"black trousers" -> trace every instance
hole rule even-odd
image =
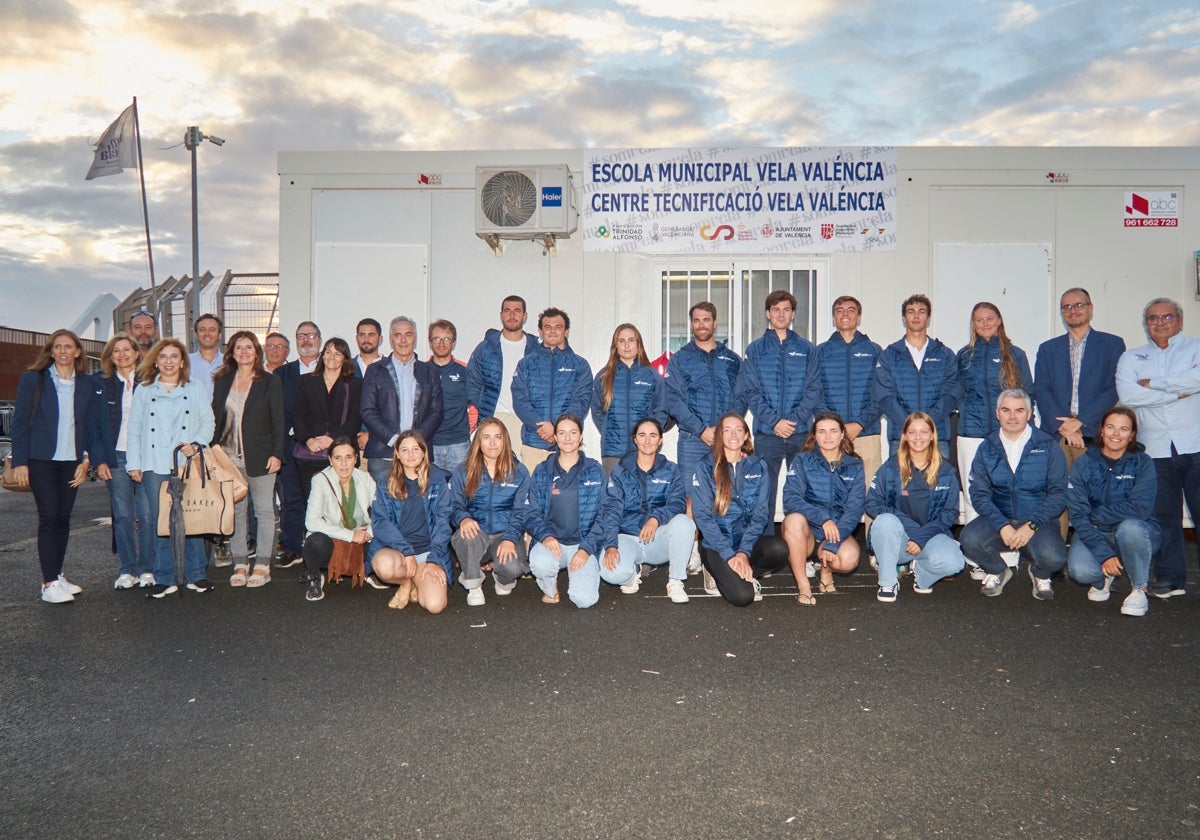
[[[754,585],[743,579],[729,568],[728,561],[707,546],[701,545],[701,557],[703,564],[713,578],[721,595],[731,604],[744,607],[752,603],[754,598]],[[788,566],[788,546],[782,538],[772,535],[764,535],[757,540],[750,556],[750,564],[755,578],[784,569]]]

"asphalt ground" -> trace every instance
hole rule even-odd
[[[212,570],[215,592],[156,601],[110,588],[117,568],[109,549],[106,491],[97,482],[82,489],[65,573],[86,590],[72,605],[40,603],[31,497],[0,493],[0,756],[0,837],[370,837],[522,838],[539,837],[1200,837],[1199,593],[1152,604],[1142,620],[1118,615],[1126,583],[1108,604],[1090,604],[1081,588],[1059,581],[1054,602],[1034,602],[1027,577],[1016,577],[1000,598],[986,599],[965,575],[917,596],[906,578],[897,604],[879,604],[867,564],[811,609],[796,605],[790,575],[767,579],[764,601],[742,610],[703,595],[697,577],[688,581],[691,604],[670,604],[660,570],[632,597],[606,586],[595,609],[542,605],[532,580],[502,599],[487,585],[487,605],[469,609],[459,588],[442,616],[386,609],[390,593],[330,586],[324,602],[306,603],[295,569],[280,571],[263,590],[231,590],[226,569]]]

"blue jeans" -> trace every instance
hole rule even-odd
[[[143,472],[140,490],[145,497],[148,514],[148,520],[155,534],[153,562],[153,570],[156,583],[163,585],[182,585],[185,581],[176,580],[175,562],[172,554],[169,537],[157,537],[157,525],[159,514],[159,506],[160,486],[169,479],[168,475],[147,472]],[[186,582],[195,582],[206,578],[207,561],[204,537],[194,536],[185,539],[185,571]]]
[[[713,450],[699,438],[681,431],[677,443],[677,461],[685,487],[690,495],[691,480],[697,468]]]
[[[1011,550],[1002,540],[999,533],[982,515],[966,525],[959,536],[963,554],[989,574],[1003,574],[1007,564],[1000,553]],[[1020,555],[1030,561],[1034,578],[1047,579],[1066,565],[1066,546],[1055,521],[1040,528],[1020,551]],[[1021,524],[1015,521],[1010,523],[1016,528]]]
[[[470,440],[459,443],[447,444],[432,444],[433,463],[445,470],[452,472],[464,466],[470,445]]]
[[[807,435],[799,429],[790,438],[781,438],[773,434],[759,434],[754,439],[754,450],[765,462],[769,483],[769,502],[770,516],[764,532],[765,535],[775,535],[775,514],[780,472],[798,454],[806,439]]]
[[[568,567],[571,559],[579,548],[578,544],[572,546],[561,542],[561,557],[555,557],[545,546],[538,542],[531,545],[529,557],[529,568],[543,592],[548,595],[555,595],[558,590],[557,580],[559,571]],[[577,572],[568,571],[568,597],[577,607],[587,608],[597,604],[599,596],[600,568],[596,557],[590,554],[583,567]]]
[[[618,534],[618,550],[621,556],[621,563],[613,573],[607,573],[602,569],[601,573],[609,583],[628,583],[628,574],[620,578],[621,569],[626,566],[636,572],[640,564],[655,566],[668,564],[668,577],[673,580],[686,580],[686,568],[695,539],[695,523],[684,514],[678,514],[668,522],[660,524],[652,541],[646,545],[640,542],[637,534]],[[617,580],[609,580],[609,574]]]
[[[1105,575],[1100,565],[1111,556],[1118,556],[1134,588],[1141,589],[1148,587],[1151,559],[1161,544],[1160,531],[1154,523],[1128,519],[1121,522],[1114,531],[1102,531],[1111,549],[1105,557],[1097,558],[1078,536],[1072,542],[1068,555],[1068,569],[1070,577],[1081,585],[1102,586]]]
[[[107,484],[111,505],[113,534],[119,564],[118,575],[128,574],[135,577],[152,572],[156,523],[150,521],[144,495],[137,492],[137,484],[131,480],[126,470],[126,452],[116,451],[114,463],[110,464],[112,478]]]
[[[940,534],[931,537],[917,555],[909,555],[906,548],[909,538],[899,518],[891,513],[884,513],[875,519],[871,527],[870,539],[875,551],[878,567],[878,583],[880,587],[891,587],[897,583],[897,569],[899,565],[911,563],[917,584],[921,589],[927,589],[943,578],[960,572],[965,564],[965,559],[958,543],[950,535]]]
[[[1157,581],[1182,589],[1186,582],[1185,547],[1182,522],[1182,507],[1185,500],[1194,520],[1200,520],[1200,453],[1177,454],[1172,445],[1172,458],[1153,458],[1158,478],[1157,496],[1155,501],[1154,518],[1162,531],[1162,549],[1154,565],[1154,576]]]

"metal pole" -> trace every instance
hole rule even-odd
[[[193,318],[199,315],[200,300],[199,277],[198,220],[197,161],[197,147],[200,141],[200,129],[196,126],[187,128],[186,144],[191,153],[192,253],[192,273],[189,294],[190,309]],[[196,337],[189,323],[187,331],[189,346],[194,353],[198,348]]]

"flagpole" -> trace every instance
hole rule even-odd
[[[155,289],[155,278],[148,217],[148,211],[142,154],[142,148],[136,95],[133,99],[134,124],[138,161],[138,167],[141,194],[144,225],[151,289]]]

